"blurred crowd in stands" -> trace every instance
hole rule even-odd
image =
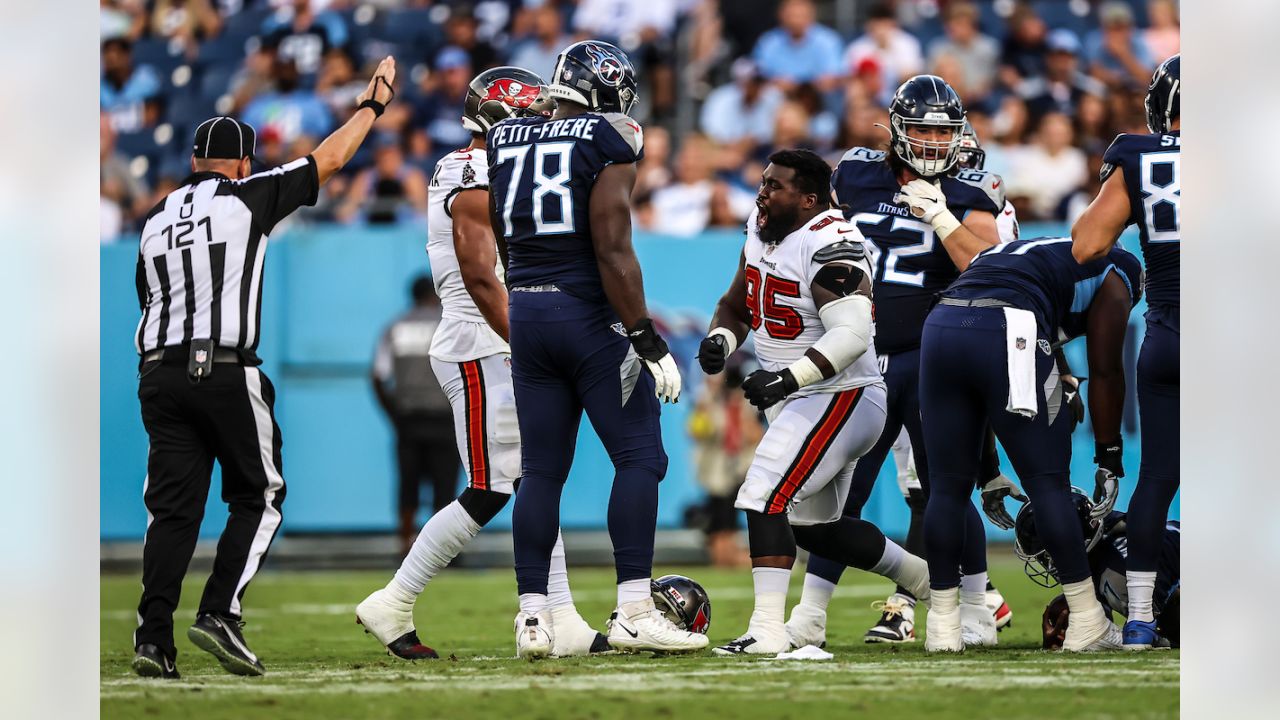
[[[674,235],[694,235],[709,227],[739,227],[750,210],[763,161],[776,148],[803,146],[818,150],[834,163],[850,146],[884,147],[887,104],[899,82],[922,71],[940,75],[956,87],[987,153],[987,169],[1002,174],[1022,220],[1072,220],[1096,193],[1102,153],[1117,132],[1145,132],[1142,102],[1152,69],[1180,48],[1176,0],[469,0],[101,0],[101,224],[104,243],[136,230],[147,210],[188,175],[189,140],[197,123],[216,114],[234,114],[257,128],[256,168],[266,168],[305,154],[349,115],[371,66],[388,53],[398,58],[397,99],[345,173],[327,183],[319,202],[299,221],[374,224],[425,221],[429,178],[439,157],[470,142],[459,116],[469,79],[487,67],[514,63],[548,78],[560,48],[577,39],[604,38],[627,50],[641,77],[645,150],[636,191],[638,228]]]

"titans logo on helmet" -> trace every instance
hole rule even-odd
[[[587,44],[585,48],[592,62],[593,69],[601,80],[615,87],[619,85],[623,79],[625,72],[622,62],[612,54],[594,44]]]

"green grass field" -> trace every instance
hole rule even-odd
[[[999,718],[1168,718],[1178,714],[1179,652],[1070,656],[1039,651],[1039,617],[1052,593],[1031,584],[1011,555],[993,559],[992,576],[1014,609],[1015,623],[1000,636],[1000,647],[951,657],[927,656],[921,641],[902,647],[863,645],[860,635],[877,616],[868,603],[886,597],[891,585],[865,573],[850,571],[832,603],[828,634],[831,662],[798,662],[714,657],[710,654],[680,657],[614,656],[530,663],[513,658],[514,577],[511,571],[446,571],[430,586],[416,607],[419,635],[447,659],[409,664],[392,658],[354,623],[353,606],[390,577],[390,572],[263,573],[247,592],[245,637],[269,670],[263,678],[242,678],[225,674],[214,660],[185,639],[205,577],[189,577],[177,619],[180,681],[147,680],[134,676],[129,666],[139,580],[136,576],[103,575],[101,605],[101,706],[103,718],[481,718],[563,718],[694,717],[800,719],[838,716]],[[690,568],[682,571],[704,583],[713,602],[712,643],[733,639],[744,630],[751,610],[750,572]],[[571,569],[571,581],[581,613],[600,629],[614,603],[612,570],[596,568]],[[799,599],[799,573],[792,581],[791,604]]]

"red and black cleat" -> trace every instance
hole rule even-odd
[[[387,649],[389,653],[402,659],[409,660],[438,659],[438,654],[434,649],[421,643],[415,631],[411,631],[388,644]]]

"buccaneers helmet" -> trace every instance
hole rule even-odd
[[[983,170],[985,163],[985,151],[980,147],[980,143],[972,124],[966,118],[961,134],[956,163],[957,167],[964,169]]]
[[[685,576],[672,574],[661,577],[651,582],[651,591],[656,607],[674,624],[684,631],[706,634],[710,625],[711,613],[711,605],[707,593],[699,583]]]
[[[472,132],[486,133],[494,124],[509,118],[538,116],[550,117],[555,108],[555,102],[551,97],[543,80],[533,72],[521,68],[507,66],[490,69],[479,74],[470,82],[464,104],[462,125]]]

